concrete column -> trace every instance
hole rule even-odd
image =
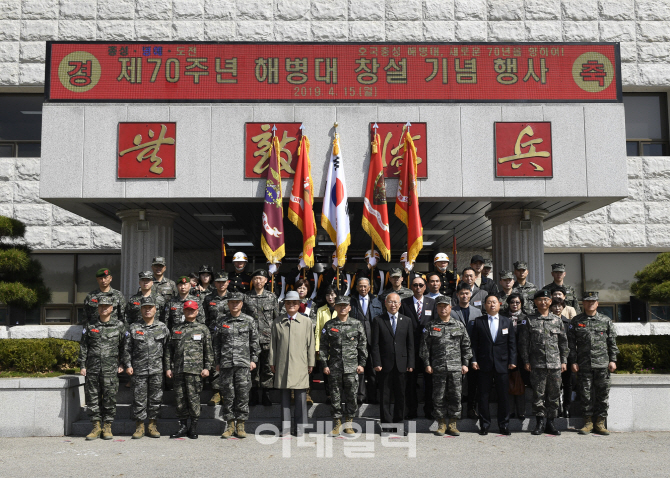
[[[496,281],[498,272],[504,269],[512,270],[514,261],[527,261],[529,269],[528,280],[540,288],[544,286],[544,264],[543,219],[546,215],[547,211],[535,209],[502,209],[488,212],[486,216],[491,220],[492,234],[492,258]],[[524,219],[524,210],[529,214],[530,230],[521,230],[520,221]]]
[[[173,273],[172,267],[173,251],[173,223],[178,214],[169,211],[132,209],[117,212],[117,216],[122,220],[121,273],[121,292],[127,297],[135,293],[138,287],[138,275],[141,270],[151,270],[151,261],[153,257],[160,256],[165,257],[167,270],[166,275],[171,278]],[[144,213],[144,220],[148,222],[148,230],[137,230],[141,212]]]

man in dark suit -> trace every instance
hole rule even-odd
[[[419,373],[423,375],[425,387],[424,402],[424,413],[426,417],[432,417],[432,375],[424,373],[425,367],[419,356],[420,345],[423,331],[434,317],[434,310],[435,306],[434,299],[424,296],[426,288],[426,282],[421,276],[415,276],[411,283],[413,296],[401,300],[401,306],[400,313],[411,318],[415,342],[415,371],[407,375],[407,419],[416,419],[418,406],[417,385]]]
[[[371,352],[372,325],[373,318],[382,314],[383,310],[381,303],[377,298],[370,295],[370,280],[365,277],[359,277],[356,281],[356,293],[351,296],[350,301],[351,307],[350,316],[358,320],[363,324],[366,334],[368,353],[364,374],[359,374],[358,402],[373,403],[378,403],[377,394],[376,376],[372,365]]]
[[[510,435],[508,424],[509,419],[508,400],[508,370],[516,368],[516,344],[514,327],[509,318],[499,315],[500,303],[497,296],[491,294],[486,297],[485,302],[486,315],[475,319],[470,336],[472,345],[473,357],[471,362],[474,369],[479,371],[478,385],[479,395],[480,435],[487,435],[491,423],[489,405],[489,395],[493,381],[496,388],[498,399],[498,408],[497,419],[500,433],[504,435]]]
[[[393,292],[386,296],[385,305],[387,312],[374,318],[372,324],[372,363],[377,376],[379,387],[381,391],[380,414],[382,434],[389,433],[385,430],[392,424],[403,423],[405,410],[405,393],[407,372],[412,372],[415,366],[414,335],[410,318],[398,313],[400,308],[400,296]],[[395,402],[393,413],[391,415],[391,399],[392,395]]]

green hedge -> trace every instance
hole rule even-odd
[[[617,345],[620,351],[617,361],[617,369],[621,371],[625,371],[633,373],[643,371],[652,373],[656,370],[670,370],[670,336],[624,336],[617,338]]]
[[[0,340],[0,371],[14,371],[31,373],[57,371],[76,367],[79,354],[79,343],[74,341],[51,338],[46,339],[8,339]]]

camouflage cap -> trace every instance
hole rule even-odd
[[[224,282],[229,280],[227,272],[223,271],[219,271],[221,272],[216,273],[214,277],[214,282],[220,281]]]
[[[142,306],[151,306],[155,307],[156,306],[155,299],[153,296],[148,296],[150,297],[142,297],[140,300],[141,307]]]
[[[402,277],[403,275],[402,270],[399,268],[391,268],[389,272],[389,277]]]
[[[599,296],[597,291],[585,291],[584,294],[582,301],[597,301],[599,300]]]
[[[107,268],[100,268],[96,273],[96,278],[104,277],[109,276],[111,275],[111,271]]]
[[[514,279],[514,275],[512,271],[508,270],[503,270],[499,272],[499,277],[501,280],[506,279]]]
[[[514,266],[515,270],[528,270],[528,266],[527,262],[523,261],[518,261],[514,263]]]
[[[486,268],[492,268],[492,263],[491,259],[485,259],[483,267]]]
[[[198,274],[208,273],[213,275],[213,270],[214,272],[213,266],[205,265],[201,265]]]
[[[451,298],[447,296],[443,295],[438,295],[434,300],[435,304],[444,304],[451,305]]]
[[[228,294],[228,300],[231,301],[243,301],[244,299],[244,294],[241,292],[232,292]]]
[[[254,271],[251,276],[253,278],[259,276],[267,278],[269,278],[269,274],[267,270],[263,269],[258,269]]]
[[[551,294],[549,290],[545,289],[541,289],[536,292],[535,293],[533,298],[534,300],[538,298],[550,298],[551,300]]]
[[[103,295],[98,298],[98,306],[114,305],[113,304],[113,300],[112,296],[107,295]]]
[[[166,265],[166,261],[164,257],[159,256],[152,258],[152,265],[160,265],[164,266]]]
[[[150,271],[142,271],[137,275],[139,275],[139,279],[147,279],[154,280],[154,277],[152,272]]]
[[[565,269],[565,264],[559,263],[554,263],[556,264],[551,264],[552,270],[552,272],[565,272],[566,268]]]
[[[190,283],[190,277],[186,275],[185,275],[178,277],[177,283]]]
[[[346,296],[340,296],[338,297],[337,297],[334,303],[334,305],[350,305],[350,299]]]
[[[183,308],[185,311],[186,309],[197,310],[198,308],[198,302],[193,300],[189,300],[184,303]]]

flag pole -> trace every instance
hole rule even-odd
[[[371,278],[370,282],[371,292],[371,296],[374,292],[374,271],[375,267],[374,265],[371,269]],[[375,257],[374,256],[375,249],[373,248],[375,247],[374,240],[375,239],[371,238],[371,258]]]
[[[275,273],[271,274],[271,291],[274,295],[274,277]],[[281,175],[281,162],[279,158],[280,151],[276,152],[278,156],[278,161],[277,163],[280,175]],[[276,133],[277,127],[276,129],[276,124],[273,124],[272,133],[272,138],[274,139]],[[271,150],[274,145],[274,143],[272,143]],[[275,264],[273,263],[271,262],[271,264]]]
[[[337,263],[336,270],[337,286],[338,294],[339,296],[340,290],[340,268],[339,259],[337,259],[338,265]],[[334,124],[334,138],[337,139],[337,128],[339,127],[339,123],[336,121]],[[337,243],[335,244],[336,250],[336,259],[337,257]]]

